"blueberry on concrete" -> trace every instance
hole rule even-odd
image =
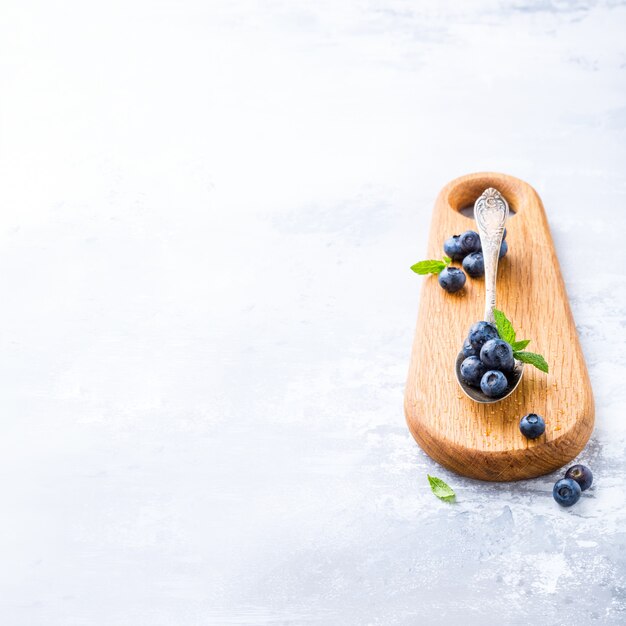
[[[438,281],[441,287],[449,293],[454,293],[460,290],[464,285],[466,281],[466,277],[463,271],[458,268],[452,267],[447,267],[439,273]]]
[[[589,468],[581,464],[577,464],[569,468],[565,474],[565,478],[570,478],[578,483],[582,491],[587,490],[591,485],[593,481],[593,474]]]
[[[482,347],[480,353],[480,359],[488,368],[509,371],[513,369],[515,363],[511,346],[506,342],[500,339],[489,339]]]
[[[499,258],[502,258],[507,254],[508,250],[508,246],[507,242],[503,240],[501,244],[499,254]]]
[[[484,274],[484,267],[483,252],[474,252],[467,255],[463,260],[463,268],[470,277],[475,278],[482,277]]]
[[[464,356],[467,357],[473,356],[477,356],[479,355],[479,351],[474,348],[470,342],[469,338],[467,339],[466,339],[463,345],[462,351]]]
[[[571,506],[579,500],[582,491],[580,486],[576,481],[571,478],[563,478],[556,482],[553,488],[553,496],[556,502],[562,506],[567,507]]]
[[[461,250],[460,239],[460,235],[455,235],[447,239],[446,239],[443,245],[444,253],[453,260],[458,261],[464,259],[465,253]]]
[[[481,250],[481,244],[479,235],[474,231],[469,230],[460,235],[460,246],[462,251],[467,254]]]
[[[472,386],[479,387],[481,382],[481,380],[486,371],[486,367],[477,356],[470,356],[461,362],[460,370],[461,376],[465,382]]]
[[[501,371],[495,370],[488,370],[483,376],[480,383],[480,388],[484,394],[490,397],[499,397],[503,395],[507,388],[508,384],[507,378],[505,376]]]
[[[519,427],[522,434],[529,439],[534,439],[542,435],[545,431],[545,422],[541,416],[533,413],[524,416],[520,421]]]
[[[487,341],[499,337],[496,327],[492,324],[485,321],[479,321],[472,325],[469,332],[468,337],[469,342],[475,350],[480,350]]]

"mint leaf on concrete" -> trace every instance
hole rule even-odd
[[[455,492],[442,480],[436,477],[427,474],[428,479],[431,489],[435,496],[442,500],[447,502],[451,502],[455,497]]]

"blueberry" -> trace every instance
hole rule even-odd
[[[507,242],[503,240],[501,244],[500,250],[499,253],[499,258],[502,258],[507,254],[508,250],[508,246]]]
[[[464,259],[465,253],[461,250],[460,241],[460,235],[455,235],[447,239],[446,239],[443,245],[444,253],[452,259],[458,261]]]
[[[501,371],[495,370],[488,370],[483,376],[480,383],[480,388],[484,394],[490,397],[499,397],[503,395],[507,388],[508,384],[507,378],[505,376]]]
[[[508,343],[500,339],[489,339],[482,347],[480,353],[480,359],[488,368],[509,371],[513,369],[514,365],[514,360],[512,348]]]
[[[462,351],[465,357],[475,356],[479,356],[479,351],[474,348],[470,342],[469,338],[467,338],[464,343],[463,346]]]
[[[520,421],[519,427],[522,434],[529,439],[534,439],[542,435],[545,431],[545,423],[542,417],[533,413],[524,416]]]
[[[482,252],[474,252],[467,255],[462,262],[463,268],[470,277],[475,278],[482,277],[484,274],[484,261]]]
[[[468,336],[468,339],[470,343],[477,351],[481,349],[484,344],[489,340],[499,337],[496,327],[492,324],[484,321],[480,321],[471,326]]]
[[[469,230],[460,235],[460,246],[462,251],[467,254],[481,250],[481,244],[479,235],[474,231]]]
[[[464,285],[466,281],[466,277],[463,271],[454,267],[446,267],[440,272],[438,280],[441,287],[449,293],[454,293],[460,290]]]
[[[565,507],[571,506],[579,500],[582,491],[580,486],[576,481],[571,478],[563,478],[556,482],[553,488],[553,496],[557,503]]]
[[[480,387],[481,380],[486,371],[486,367],[477,356],[470,356],[461,363],[460,370],[461,376],[468,384],[476,387]]]
[[[593,474],[589,468],[581,464],[577,464],[569,468],[565,474],[565,477],[576,481],[579,485],[582,491],[586,490],[591,486],[593,479]]]
[[[507,230],[508,229],[504,228],[503,235],[503,240],[505,240],[507,235]]]

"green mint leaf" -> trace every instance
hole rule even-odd
[[[448,265],[451,263],[452,259],[449,257],[444,255],[443,258],[443,260],[447,266]]]
[[[520,351],[524,349],[530,342],[530,340],[519,340],[521,341],[516,341],[511,344],[513,351]]]
[[[494,309],[494,318],[497,330],[500,338],[510,344],[516,343],[516,335],[511,323],[502,311]]]
[[[421,275],[432,274],[438,274],[447,266],[447,262],[436,260],[427,260],[416,263],[410,267],[416,273]]]
[[[527,363],[532,365],[543,372],[548,373],[549,367],[543,356],[531,352],[519,351],[514,352],[514,357],[522,362]]]
[[[447,502],[451,502],[455,497],[455,493],[445,482],[438,478],[427,474],[428,479],[431,489],[435,496],[442,500]]]

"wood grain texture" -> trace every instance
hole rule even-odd
[[[410,431],[423,449],[439,463],[463,475],[488,481],[505,481],[529,478],[545,474],[566,464],[580,452],[590,437],[594,422],[594,404],[591,386],[541,199],[530,185],[510,176],[493,173],[477,173],[455,179],[443,188],[435,202],[426,258],[441,258],[443,239],[469,229],[476,230],[475,221],[459,213],[460,208],[471,205],[486,188],[495,187],[504,195],[515,214],[507,222],[508,255],[499,261],[497,305],[512,321],[519,339],[532,339],[527,349],[545,355],[551,369],[548,376],[527,364],[520,387],[502,402],[478,405],[461,392],[454,374],[455,359],[471,324],[482,319],[484,308],[484,279],[468,279],[465,288],[456,294],[448,294],[438,285],[436,276],[423,277],[418,318],[405,394],[405,414]],[[530,411],[542,415],[546,422],[546,433],[532,442],[524,438],[519,431],[519,419]]]

